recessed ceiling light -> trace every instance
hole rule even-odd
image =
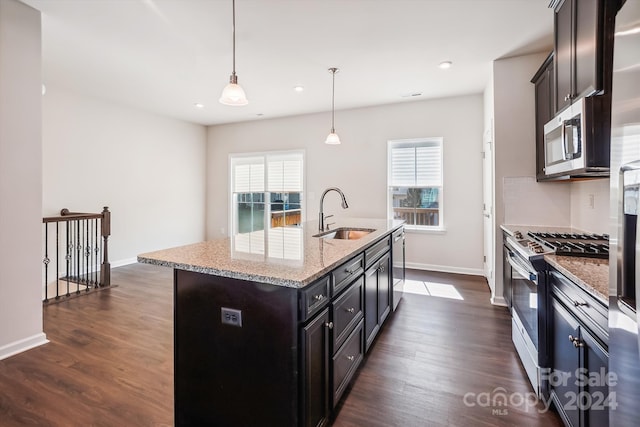
[[[261,117],[265,114],[261,113],[257,113],[256,115],[257,117]]]
[[[422,95],[422,93],[420,92],[407,92],[409,93],[404,93],[400,95],[400,96],[404,98],[417,97]]]
[[[452,65],[452,61],[444,61],[439,64],[439,68],[443,69],[447,69],[451,67]]]
[[[46,88],[45,84],[42,84],[42,95],[44,96],[46,93]]]
[[[299,93],[304,91],[304,87],[300,85],[296,85],[298,86],[294,86],[294,91]]]
[[[194,107],[201,109],[204,108],[204,105],[200,103],[196,103],[195,102]]]

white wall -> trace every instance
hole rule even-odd
[[[203,240],[205,233],[206,127],[164,117],[94,98],[77,95],[49,85],[43,103],[43,203],[42,216],[57,215],[61,208],[84,212],[99,212],[107,205],[112,213],[112,224],[109,251],[112,266],[133,262],[139,253],[195,242]]]
[[[331,112],[215,126],[208,129],[207,175],[207,238],[225,236],[228,226],[228,157],[230,153],[257,152],[268,150],[306,149],[306,161],[307,219],[317,219],[319,198],[324,188],[337,185],[345,192],[350,208],[343,211],[339,205],[339,197],[330,193],[325,200],[325,212],[347,217],[386,218],[386,202],[387,140],[397,139],[440,136],[444,137],[444,211],[446,232],[442,234],[428,234],[410,233],[407,237],[407,264],[413,267],[477,274],[482,274],[482,159],[483,103],[481,95],[467,96],[340,111],[336,111],[336,129],[343,143],[339,146],[328,146],[323,143],[330,128]]]
[[[607,220],[609,217],[609,205],[610,183],[609,179],[596,179],[594,180],[571,182],[571,223],[572,227],[589,232],[598,233],[610,233],[609,224]]]
[[[499,225],[504,223],[568,226],[571,221],[571,198],[570,183],[535,183],[535,97],[534,86],[530,81],[548,54],[548,52],[496,60],[493,67],[493,107],[495,147],[495,223]],[[500,228],[496,227],[495,273],[495,287],[492,301],[498,304],[503,303],[502,258],[502,234]]]
[[[42,327],[41,278],[41,210],[42,206],[41,169],[41,29],[39,12],[15,0],[0,0],[0,272],[0,359],[46,342]]]

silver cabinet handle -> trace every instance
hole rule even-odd
[[[586,302],[575,301],[573,302],[575,307],[584,306],[588,306],[588,303]]]
[[[348,308],[345,310],[349,313],[353,313],[355,312],[355,308],[351,307],[352,308]]]
[[[351,356],[353,355],[349,356],[346,356],[346,357],[349,361],[353,361],[355,358],[355,356]]]
[[[573,343],[574,347],[578,348],[580,347],[584,347],[584,342],[580,341],[580,339],[571,335],[568,336],[569,340]]]
[[[319,301],[323,300],[326,297],[322,294],[318,294],[313,297],[314,300]]]
[[[333,329],[334,325],[333,326],[333,322],[329,322],[325,323],[325,326],[329,329]]]

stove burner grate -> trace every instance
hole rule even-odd
[[[562,233],[535,232],[529,232],[528,235],[538,242],[554,249],[556,255],[592,257],[595,258],[608,258],[609,254],[609,247],[608,243],[609,235],[605,234]]]

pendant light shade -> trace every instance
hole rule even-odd
[[[233,68],[229,84],[226,85],[223,90],[219,101],[221,104],[233,106],[241,106],[249,104],[245,94],[245,93],[241,86],[238,85],[235,67],[235,0],[232,0],[232,27],[233,49]]]
[[[335,107],[335,73],[339,71],[338,68],[329,68],[329,70],[332,74],[332,123],[331,130],[325,141],[325,144],[336,145],[341,144],[340,138],[335,131],[334,125]]]
[[[337,135],[333,129],[332,130],[332,131],[327,137],[325,141],[326,144],[335,145],[341,144],[341,142],[338,135]]]
[[[238,106],[242,106],[248,104],[245,93],[242,87],[237,84],[237,77],[234,72],[231,76],[230,82],[224,88],[220,97],[219,102],[225,105]]]

